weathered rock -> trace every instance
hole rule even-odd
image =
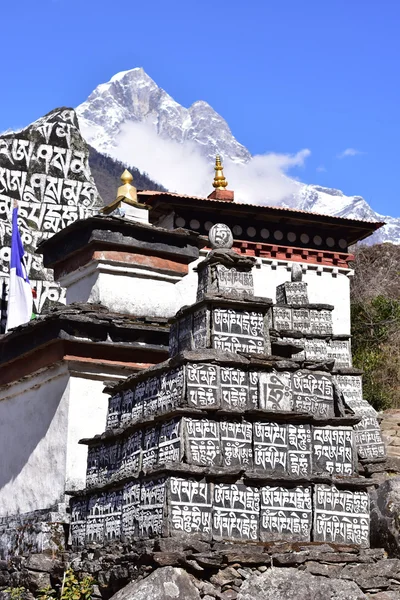
[[[154,552],[153,556],[154,560],[158,565],[163,566],[178,566],[180,562],[184,559],[184,554],[180,552]]]
[[[210,578],[211,583],[221,586],[233,582],[239,575],[238,571],[232,567],[228,567],[228,568],[218,571],[218,573],[214,575]]]
[[[400,557],[400,477],[396,477],[385,480],[376,490],[371,492],[371,545],[384,547],[390,556],[396,556]]]
[[[390,582],[391,579],[400,580],[400,559],[385,559],[383,560],[372,564],[350,565],[346,565],[341,572],[341,578],[355,581],[363,590],[384,589],[389,588]]]
[[[314,575],[319,575],[327,577],[335,578],[340,576],[340,573],[343,567],[343,565],[328,564],[324,564],[319,562],[313,561],[308,561],[305,566],[307,571]]]
[[[368,594],[367,597],[370,600],[400,600],[400,593],[395,591],[386,591],[384,592],[379,592],[376,594]]]
[[[273,562],[274,566],[289,566],[304,563],[309,557],[309,552],[295,552],[293,553],[278,554],[273,556]]]
[[[29,556],[29,557],[26,563],[26,568],[32,571],[41,571],[51,573],[57,566],[58,561],[46,554],[33,554]]]
[[[164,567],[157,570],[141,581],[131,583],[112,596],[112,600],[200,600],[200,595],[188,574],[183,569],[171,567]]]
[[[366,600],[367,597],[354,582],[338,579],[328,579],[324,577],[314,576],[309,573],[291,568],[279,569],[272,568],[257,577],[251,577],[244,582],[236,600],[290,600],[294,599],[299,600]]]

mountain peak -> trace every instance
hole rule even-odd
[[[205,100],[197,100],[188,108],[179,104],[148,75],[141,66],[115,74],[108,83],[100,84],[76,110],[84,137],[96,150],[135,166],[169,189],[197,195],[202,193],[211,174],[216,154],[222,155],[227,168],[227,177],[236,188],[239,197],[246,202],[265,204],[270,197],[276,202],[295,208],[356,219],[386,221],[390,224],[373,235],[373,241],[393,241],[400,244],[400,219],[379,216],[361,196],[346,196],[342,191],[313,185],[306,185],[289,177],[285,173],[272,169],[267,156],[253,159],[249,151],[235,139],[226,121]],[[181,164],[183,155],[190,158],[187,168],[187,178],[183,180]]]

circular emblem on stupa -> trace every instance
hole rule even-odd
[[[217,223],[210,228],[209,235],[209,239],[211,248],[215,249],[219,248],[220,249],[231,249],[233,245],[233,236],[231,231],[229,227],[222,223]]]

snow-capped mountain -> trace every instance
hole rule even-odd
[[[225,171],[237,200],[260,204],[280,204],[309,211],[374,221],[384,221],[388,224],[367,240],[372,243],[389,241],[400,244],[400,219],[378,215],[361,196],[347,196],[338,190],[303,184],[289,177],[286,173],[291,166],[302,164],[309,151],[305,150],[293,156],[270,155],[253,157],[247,149],[236,140],[225,120],[205,101],[197,101],[188,108],[184,108],[155,83],[140,67],[114,75],[109,82],[99,85],[84,103],[76,108],[82,134],[95,149],[129,164],[133,164],[172,191],[178,191],[182,193],[206,195],[210,192],[213,162],[217,153],[222,154],[225,164]]]
[[[180,143],[193,142],[201,148],[204,155],[213,160],[218,152],[234,161],[244,163],[252,159],[249,151],[234,138],[225,120],[205,101],[197,101],[187,109],[179,104],[153,81],[140,67],[114,75],[109,82],[98,86],[84,103],[76,109],[83,134],[89,135],[88,141],[100,152],[112,153],[115,149],[123,126],[130,122],[144,122],[152,126],[159,137]]]

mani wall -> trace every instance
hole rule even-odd
[[[320,340],[332,332],[332,305],[309,303],[307,284],[301,281],[301,270],[293,268],[292,281],[282,284],[277,291],[278,305],[268,299],[255,297],[252,273],[254,259],[239,256],[230,249],[233,242],[231,231],[225,225],[215,225],[210,232],[211,253],[198,266],[198,291],[196,303],[180,310],[173,320],[170,335],[170,359],[109,388],[111,394],[105,433],[81,442],[88,445],[86,489],[75,493],[71,503],[71,531],[73,547],[123,540],[193,536],[208,541],[268,542],[276,540],[354,544],[360,547],[369,547],[370,514],[368,488],[371,483],[358,472],[358,461],[372,464],[386,457],[375,411],[362,399],[361,374],[352,368],[349,340],[341,347],[320,347]],[[295,311],[301,311],[293,330]],[[301,337],[304,329],[310,337]]]
[[[88,160],[88,147],[80,133],[76,114],[72,109],[63,108],[54,110],[25,129],[0,136],[0,273],[3,299],[7,294],[10,253],[11,223],[11,214],[14,200],[18,200],[19,208],[19,224],[22,240],[27,256],[27,267],[32,286],[36,291],[34,302],[34,311],[40,313],[48,302],[65,302],[65,292],[53,279],[51,271],[44,269],[41,256],[34,253],[38,244],[78,219],[83,219],[97,212],[103,204],[91,175]]]

